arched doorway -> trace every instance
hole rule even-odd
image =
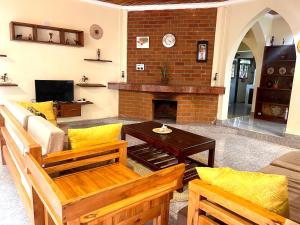
[[[262,101],[257,96],[257,90],[261,88],[261,82],[265,82],[264,76],[266,76],[265,72],[266,66],[263,58],[265,46],[273,45],[279,48],[280,47],[286,48],[286,46],[294,46],[293,34],[289,25],[279,14],[269,9],[264,15],[260,14],[256,21],[243,38],[240,43],[236,54],[239,54],[239,52],[243,46],[247,46],[249,52],[251,52],[256,62],[256,75],[251,84],[254,91],[251,103],[252,103],[251,112],[249,112],[249,106],[246,105],[247,101],[241,102],[241,99],[237,101],[237,96],[234,96],[234,93],[238,93],[237,88],[233,88],[234,82],[232,81],[233,73],[231,69],[230,93],[228,97],[228,111],[227,118],[243,116],[253,116],[254,112],[257,107],[256,100]],[[289,100],[282,104],[278,99],[269,102],[273,104],[264,105],[258,110],[260,115],[269,113],[269,116],[261,116],[260,119],[264,119],[268,118],[268,120],[276,122],[280,121],[286,124],[289,105],[288,106]],[[285,64],[279,68],[275,68],[276,71],[271,79],[273,83],[283,83],[281,82],[290,83],[286,86],[284,83],[279,89],[286,89],[287,86],[290,90],[286,91],[290,93],[284,95],[287,96],[288,94],[290,99],[292,84],[291,79],[284,80],[286,77],[279,78],[280,73],[276,70],[285,69],[291,71],[295,69],[295,59],[292,65]],[[228,60],[226,68],[227,79],[229,79],[229,66],[231,60],[231,68],[238,60],[235,54],[233,61],[233,56],[231,55]],[[284,134],[285,130],[285,125],[275,125],[274,126],[276,134]],[[238,74],[240,81],[235,83],[238,84],[245,80]],[[232,110],[232,105],[236,106],[235,108],[238,112]],[[243,103],[243,107],[239,109],[239,103]],[[282,116],[281,120],[274,117]],[[269,92],[268,94],[273,95],[275,91],[273,93]],[[267,105],[270,109],[265,109]],[[288,74],[290,77],[294,74]],[[274,88],[274,85],[268,88]],[[264,71],[260,70],[264,67]],[[236,102],[232,102],[234,98]],[[264,61],[264,66],[262,65]],[[260,111],[264,110],[264,112]]]

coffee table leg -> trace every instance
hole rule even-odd
[[[208,164],[208,166],[213,168],[214,166],[215,151],[215,148],[211,148],[213,149],[209,149]]]
[[[124,127],[122,127],[121,132],[121,140],[126,140],[126,134],[124,130]]]

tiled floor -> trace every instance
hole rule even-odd
[[[237,117],[226,120],[222,122],[224,126],[225,125],[229,127],[239,128],[242,129],[256,132],[266,134],[272,135],[283,136],[285,132],[286,126],[286,124],[271,122],[263,120],[255,119],[251,116],[244,116],[242,117]]]
[[[172,126],[215,139],[216,139],[216,158],[215,156],[216,165],[220,167],[231,167],[235,169],[242,170],[255,171],[267,165],[276,158],[294,149],[271,143],[250,138],[243,136],[237,135],[237,130],[225,127],[209,125],[172,125]],[[6,167],[1,165],[0,166],[0,223],[2,225],[29,225],[25,210],[22,205],[18,196],[12,180]],[[170,224],[175,224],[177,212],[188,203],[186,202],[172,202],[170,208]],[[123,121],[112,119],[99,120],[99,124],[117,122],[131,123],[135,121]],[[138,140],[131,138],[128,139],[130,145],[134,144]],[[206,157],[206,153],[195,156],[201,158]],[[77,127],[83,126],[83,124],[79,125],[77,123]]]

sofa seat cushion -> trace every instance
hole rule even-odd
[[[292,151],[280,157],[272,162],[271,165],[272,165],[284,168],[295,171],[300,173],[300,151]]]
[[[267,174],[256,172],[251,172],[237,171],[230,168],[215,168],[200,167],[196,168],[200,178],[205,182],[211,185],[213,185],[247,200],[261,207],[283,216],[287,217],[289,212],[288,207],[288,197],[287,178],[281,175]]]
[[[68,135],[70,143],[71,149],[80,149],[82,148],[95,146],[107,143],[116,141],[119,139],[122,126],[122,125],[123,124],[120,123],[116,124],[112,124],[93,127],[88,128],[74,129],[68,129]]]
[[[260,170],[260,172],[271,174],[277,174],[286,176],[288,179],[288,194],[290,215],[289,218],[294,221],[300,223],[300,173],[284,168],[270,165]]]
[[[54,124],[56,127],[57,125],[56,117],[54,111],[53,103],[52,101],[48,101],[46,102],[38,102],[34,103],[30,102],[18,102],[20,105],[27,109],[32,107],[33,108],[40,112],[46,116],[47,120]]]
[[[65,133],[60,129],[55,126],[51,123],[43,118],[39,116],[33,116],[29,118],[28,123],[28,133],[34,138],[37,143],[41,145],[42,149],[42,154],[45,155],[49,153],[55,152],[63,150],[64,140]]]
[[[28,118],[31,116],[33,116],[33,114],[21,106],[17,104],[14,102],[6,100],[5,102],[4,100],[4,105],[9,111],[23,127],[26,131],[27,130],[28,122]]]

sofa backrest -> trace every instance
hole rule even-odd
[[[42,149],[42,155],[46,155],[46,154],[64,150],[63,149],[65,133],[62,130],[55,126],[51,123],[43,118],[39,116],[30,116],[28,120],[28,132],[37,143],[41,145]]]
[[[4,105],[10,112],[18,122],[22,125],[25,130],[27,130],[28,124],[28,118],[33,115],[32,113],[23,107],[14,102],[6,100],[4,103]]]

